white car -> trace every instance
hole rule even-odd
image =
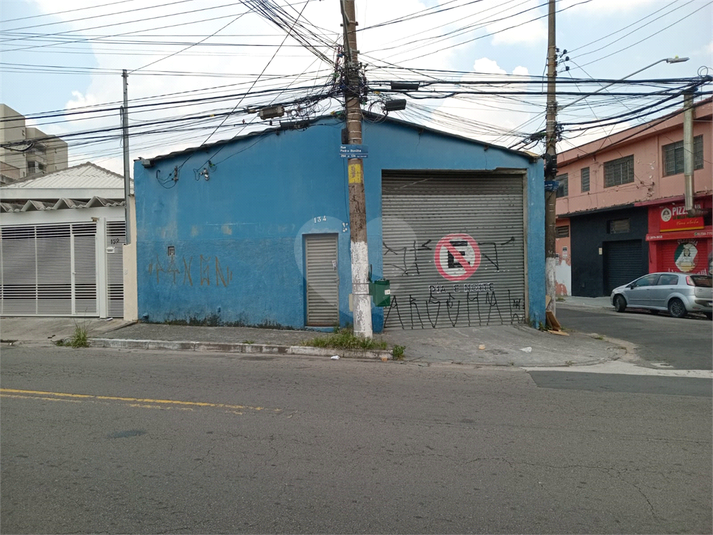
[[[703,313],[711,320],[713,309],[712,275],[689,275],[682,273],[666,273],[652,273],[641,277],[625,285],[615,288],[612,292],[610,297],[612,305],[618,312],[622,312],[627,308],[649,309],[654,313],[661,311],[667,311],[674,317],[681,318],[692,312]]]

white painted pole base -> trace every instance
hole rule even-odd
[[[368,250],[366,242],[357,242],[351,241],[351,248],[352,288],[353,300],[354,332],[356,336],[363,338],[373,338],[373,333],[371,311],[371,298],[369,292],[368,269],[369,271],[368,254]]]

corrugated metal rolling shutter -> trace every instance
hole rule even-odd
[[[709,266],[709,242],[704,239],[686,239],[684,240],[669,240],[649,245],[651,246],[659,246],[658,263],[657,271],[661,271],[680,272],[693,274],[707,271]],[[681,256],[687,246],[689,249],[687,259]]]
[[[642,240],[628,240],[620,241],[604,242],[603,246],[604,260],[604,287],[605,295],[610,294],[613,289],[617,287],[628,283],[640,276],[648,273],[648,268],[644,264],[642,257]]]
[[[125,223],[122,221],[114,221],[112,222],[107,222],[107,270],[108,292],[108,312],[110,317],[123,317],[124,312],[123,301],[123,246],[125,243]]]
[[[339,324],[338,272],[337,268],[338,246],[338,238],[336,234],[313,234],[305,236],[305,256],[307,289],[306,293],[307,309],[307,326],[335,326]]]
[[[521,173],[459,173],[402,171],[384,173],[382,181],[383,247],[384,278],[391,281],[391,306],[385,310],[385,327],[401,329],[481,326],[517,323],[525,321],[524,232],[523,193],[525,176]]]

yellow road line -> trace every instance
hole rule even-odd
[[[147,403],[155,405],[181,406],[184,407],[202,407],[228,409],[232,411],[251,410],[258,411],[281,412],[283,409],[270,409],[263,407],[256,406],[234,405],[219,403],[202,402],[140,398],[78,394],[41,391],[9,389],[0,388],[0,394],[4,397],[21,397],[52,400],[56,400],[60,399],[77,401],[92,400],[126,402],[133,406],[140,406]]]

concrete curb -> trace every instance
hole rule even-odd
[[[142,340],[96,338],[90,338],[89,343],[90,347],[100,348],[121,349],[168,350],[208,351],[230,353],[265,354],[322,356],[329,357],[337,355],[343,358],[375,359],[380,360],[393,358],[390,350],[351,350],[328,348],[321,348],[306,346],[288,346],[265,344],[230,343],[212,342],[182,341]]]

